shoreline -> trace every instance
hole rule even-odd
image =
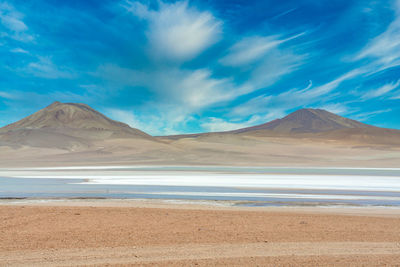
[[[161,209],[195,210],[226,211],[249,212],[278,212],[299,213],[322,214],[356,215],[359,216],[383,216],[400,217],[400,207],[396,206],[365,206],[343,205],[290,205],[268,206],[253,206],[235,205],[240,203],[236,201],[192,200],[182,200],[168,199],[164,200],[156,199],[123,199],[101,198],[16,198],[12,199],[0,199],[0,207],[8,206],[41,207],[69,207],[73,208],[83,207],[106,208],[114,207],[117,208],[138,208]]]

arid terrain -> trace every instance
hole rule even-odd
[[[299,110],[283,118],[261,125],[229,132],[207,133],[186,135],[154,137],[120,122],[113,121],[84,104],[65,104],[57,102],[24,119],[0,129],[0,167],[102,165],[220,165],[243,166],[311,166],[356,167],[398,167],[400,160],[400,131],[375,127],[335,115],[324,110],[306,109]]]
[[[121,201],[76,201],[74,202],[56,202],[41,204],[24,203],[11,205],[4,204],[0,206],[0,261],[7,266],[72,266],[83,265],[110,266],[127,264],[145,266],[168,266],[197,265],[204,266],[227,265],[239,266],[260,265],[264,266],[289,265],[371,266],[396,265],[400,260],[400,215],[398,211],[353,209],[350,215],[348,210],[338,209],[308,209],[256,208],[252,210],[236,208],[189,205],[177,205],[153,202]]]

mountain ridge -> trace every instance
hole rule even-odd
[[[345,118],[323,110],[309,109],[301,109],[281,118],[267,123],[232,131],[174,136],[154,137],[128,125],[109,118],[85,104],[65,103],[56,102],[25,118],[0,129],[0,166],[46,166],[105,165],[110,164],[129,165],[133,164],[165,166],[170,165],[230,165],[287,166],[291,164],[298,166],[379,166],[397,166],[400,161],[400,130],[380,128]]]
[[[220,137],[230,135],[266,137],[307,138],[337,140],[354,140],[358,138],[364,142],[385,143],[385,139],[380,141],[380,135],[384,136],[395,144],[400,143],[400,130],[380,128],[337,115],[326,110],[306,108],[295,111],[282,118],[262,124],[230,131],[218,132],[211,132],[154,137],[140,130],[118,121],[113,120],[85,104],[75,103],[62,103],[56,101],[50,105],[16,122],[0,128],[0,145],[22,145],[42,147],[56,147],[66,149],[82,149],[89,148],[93,142],[111,139],[144,139],[157,142],[162,142],[166,140],[178,140],[184,138],[201,138],[218,135]]]
[[[316,109],[306,108],[295,111],[280,119],[278,119],[262,124],[230,131],[232,133],[239,133],[260,130],[269,130],[281,133],[311,133],[324,132],[342,129],[355,128],[365,128],[376,127],[340,116],[322,109]]]
[[[124,123],[113,120],[109,118],[85,104],[67,103],[56,102],[18,121],[0,128],[0,144],[5,144],[52,147],[67,149],[88,148],[94,140],[100,140],[120,138],[131,138],[153,140],[155,141],[153,137]]]
[[[0,128],[0,132],[21,128],[39,129],[42,128],[80,128],[89,129],[102,125],[110,130],[117,127],[121,127],[129,130],[130,129],[134,129],[124,123],[110,119],[86,104],[68,103],[63,103],[55,101],[50,105],[18,121]],[[143,133],[145,132],[139,131]]]
[[[193,137],[197,137],[206,135],[223,134],[249,134],[263,132],[266,134],[277,136],[299,135],[310,134],[314,134],[346,129],[369,129],[373,128],[380,129],[386,129],[370,125],[337,115],[322,109],[303,108],[295,111],[282,118],[280,118],[261,124],[234,130],[213,132],[187,134],[164,136],[158,136],[161,137],[175,139]],[[400,132],[400,130],[390,129],[391,130]],[[313,126],[312,120],[316,121]],[[315,128],[317,125],[319,129]]]

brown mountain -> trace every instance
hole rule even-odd
[[[254,126],[231,131],[222,132],[181,135],[163,137],[172,140],[177,140],[185,138],[189,138],[203,141],[218,142],[232,140],[238,141],[241,136],[284,138],[299,139],[305,139],[319,141],[337,141],[343,143],[362,146],[367,145],[392,146],[400,147],[400,130],[380,128],[343,117],[321,109],[300,109],[288,115],[283,118],[274,120],[270,122]]]
[[[318,109],[302,109],[292,113],[281,119],[279,119],[263,124],[251,127],[239,129],[231,132],[237,134],[263,136],[276,136],[296,138],[305,138],[319,140],[324,140],[337,141],[354,145],[367,145],[400,146],[400,130],[390,129],[377,127],[339,116],[324,110]]]
[[[267,130],[279,133],[315,133],[333,131],[343,129],[355,129],[353,128],[362,129],[372,128],[374,127],[354,120],[345,118],[321,109],[301,109],[292,113],[281,119],[277,119],[273,121],[263,124],[251,127],[239,129],[231,132],[238,133],[262,130]]]
[[[111,164],[170,165],[212,165],[216,164],[231,165],[289,166],[357,166],[399,166],[400,158],[400,130],[385,129],[368,125],[333,114],[323,110],[313,109],[305,109],[299,110],[283,118],[259,125],[228,132],[195,134],[189,135],[154,137],[148,135],[123,123],[112,120],[84,104],[61,103],[57,102],[13,124],[0,128],[0,166],[55,166],[62,165],[69,166],[98,164],[103,165]]]
[[[13,145],[24,145],[38,147],[60,148],[74,150],[80,148],[90,147],[91,143],[96,140],[101,140],[121,138],[135,138],[151,140],[153,137],[137,129],[132,128],[126,124],[112,120],[103,115],[85,104],[78,104],[54,102],[53,104],[19,121],[1,128],[0,129],[0,144]]]

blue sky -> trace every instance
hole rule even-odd
[[[321,108],[354,119],[380,126],[400,129],[400,0],[375,1],[323,0],[254,1],[246,0],[218,1],[214,0],[174,1],[112,1],[80,0],[62,1],[22,0],[0,1],[0,127],[16,121],[56,101],[85,103],[114,119],[122,121],[154,135],[229,130],[262,123],[281,117],[300,108]]]

